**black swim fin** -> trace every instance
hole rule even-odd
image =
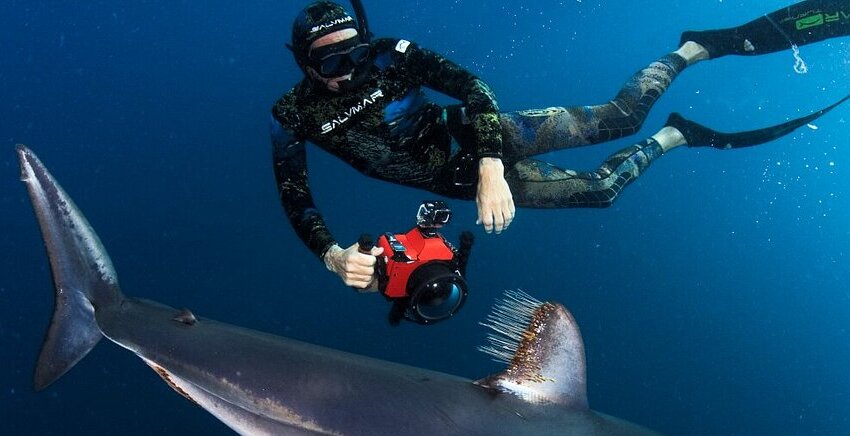
[[[757,145],[776,139],[789,133],[800,127],[809,123],[836,107],[850,98],[848,95],[832,105],[806,116],[777,125],[761,129],[734,133],[725,133],[716,131],[687,119],[677,113],[672,113],[664,125],[676,128],[682,133],[689,147],[708,146],[720,149],[739,148]]]
[[[765,15],[741,26],[731,28],[700,31],[686,31],[681,35],[680,46],[688,41],[694,41],[705,47],[709,53],[709,58],[713,59],[727,55],[760,55],[789,49],[792,45],[801,46],[835,37],[850,35],[850,3],[846,0],[807,0]]]

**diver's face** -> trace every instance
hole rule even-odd
[[[349,28],[333,32],[318,39],[311,44],[310,49],[310,53],[314,49],[349,40],[358,36],[357,30]],[[331,91],[336,92],[340,92],[340,82],[351,79],[352,75],[351,73],[336,77],[330,78],[322,77],[316,70],[307,65],[306,70],[310,77],[324,84]]]

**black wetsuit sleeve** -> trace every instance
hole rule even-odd
[[[499,115],[499,108],[494,94],[487,84],[471,73],[448,59],[432,51],[410,44],[405,57],[406,65],[411,71],[415,77],[419,77],[422,85],[462,101],[466,109],[466,113],[474,128],[476,135],[476,151],[480,157],[502,157],[502,136]]]
[[[272,116],[270,127],[271,139],[273,151],[273,164],[280,201],[297,235],[313,253],[321,259],[327,250],[336,242],[327,227],[320,213],[314,203],[308,182],[305,143],[295,134],[293,130],[285,127],[276,117]]]

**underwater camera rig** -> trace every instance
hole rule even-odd
[[[425,201],[420,205],[416,218],[416,226],[405,233],[395,234],[388,232],[379,237],[376,245],[384,249],[383,254],[378,256],[375,268],[379,291],[393,304],[388,317],[390,324],[396,326],[404,319],[420,324],[427,325],[452,317],[463,306],[468,294],[468,283],[463,279],[474,239],[471,232],[466,231],[461,234],[459,248],[455,248],[437,231],[450,221],[451,212],[444,201]],[[368,252],[374,245],[371,236],[363,234],[359,241],[361,251]]]

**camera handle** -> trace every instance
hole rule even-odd
[[[386,263],[383,257],[378,256],[374,267],[375,269],[375,278],[377,282],[379,292],[383,293],[385,289],[388,278],[386,274]],[[370,234],[364,233],[360,235],[358,242],[358,251],[364,254],[371,255],[371,251],[375,246],[374,240]],[[363,292],[362,289],[354,288],[359,292]]]
[[[395,327],[399,326],[401,321],[405,318],[405,313],[407,310],[409,299],[410,298],[394,299],[392,305],[388,314],[388,321],[391,327]]]
[[[472,232],[468,231],[463,231],[460,235],[460,240],[459,249],[457,255],[457,264],[458,270],[464,277],[466,274],[466,268],[474,241],[474,236]]]
[[[371,254],[371,249],[375,246],[374,241],[371,235],[366,233],[362,233],[357,241],[358,245],[358,252],[365,254]],[[363,289],[351,286],[357,293],[369,292],[369,289]]]
[[[388,321],[391,326],[398,326],[404,318],[408,303],[409,298],[405,298],[401,299],[393,299],[391,308],[388,314]],[[358,240],[359,251],[365,254],[369,254],[375,245],[374,240],[370,234],[363,233]],[[379,289],[382,288],[382,275],[379,269],[387,267],[380,256],[375,266],[376,270],[376,275],[379,281]],[[383,287],[387,284],[383,283]]]
[[[358,241],[359,249],[360,253],[369,254],[374,246],[374,240],[370,234],[364,233],[360,235]]]

